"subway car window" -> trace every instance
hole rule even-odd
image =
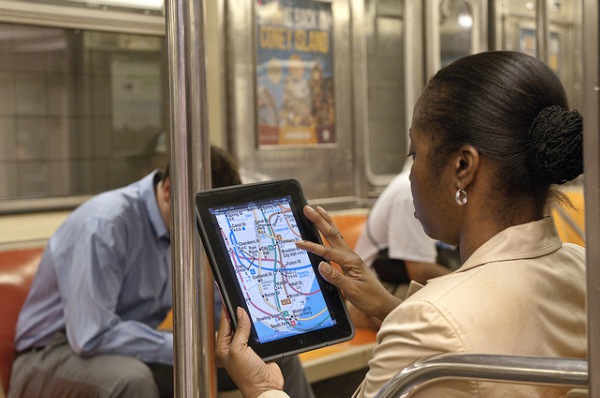
[[[93,194],[124,185],[135,180],[152,168],[162,165],[166,154],[165,129],[167,117],[163,37],[0,23],[0,89],[3,94],[0,98],[0,199],[46,198]]]
[[[366,31],[367,50],[366,65],[367,74],[368,130],[368,166],[371,172],[376,175],[384,175],[395,174],[401,171],[406,158],[406,139],[407,133],[404,128],[407,116],[405,112],[404,45],[404,22],[402,16],[402,2],[389,0],[365,0],[365,18],[368,24]]]

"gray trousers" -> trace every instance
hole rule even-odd
[[[59,332],[46,347],[19,355],[14,361],[9,388],[8,398],[162,398],[173,397],[173,366],[146,364],[135,358],[119,355],[104,354],[86,358],[76,355],[71,349],[64,334]],[[284,389],[291,398],[313,398],[314,394],[307,380],[298,357],[288,357],[276,361],[281,368],[285,381]],[[236,388],[222,369],[218,369],[218,390],[226,390]]]

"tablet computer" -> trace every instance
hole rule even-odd
[[[197,193],[195,198],[199,233],[215,278],[233,326],[237,328],[236,307],[243,307],[251,318],[252,326],[249,344],[260,357],[267,360],[295,354],[348,340],[354,336],[354,329],[339,290],[322,278],[317,269],[319,263],[326,260],[296,246],[295,241],[306,240],[322,243],[318,229],[303,215],[303,208],[307,203],[297,180],[287,179],[262,182],[208,190]]]

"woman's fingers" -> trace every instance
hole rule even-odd
[[[335,253],[332,253],[332,248],[321,244],[309,241],[304,240],[302,241],[297,241],[296,246],[300,248],[311,252],[319,256],[332,261],[332,256],[335,256]]]
[[[326,246],[318,243],[306,241],[299,241],[295,244],[300,248],[311,252],[330,261],[337,263],[341,268],[342,272],[324,262],[319,264],[319,271],[325,280],[342,290],[346,298],[362,311],[381,320],[398,304],[399,300],[389,293],[377,279],[372,271],[367,267],[359,256],[349,248],[328,213],[319,206],[314,209],[309,206],[305,206],[304,211],[305,216],[312,222],[328,241],[331,246]]]
[[[221,317],[220,319],[215,348],[215,352],[217,359],[217,365],[223,368],[227,364],[229,357],[229,348],[230,348],[233,336],[232,329],[230,324],[228,315],[226,311],[223,306],[221,313]]]
[[[278,365],[274,363],[265,363],[248,345],[248,340],[251,328],[250,320],[246,312],[242,308],[238,307],[236,312],[237,320],[237,327],[235,333],[232,334],[230,326],[220,323],[218,341],[218,356],[230,376],[242,393],[243,396],[249,398],[255,398],[267,391],[274,390],[280,390],[283,388],[284,380]]]
[[[320,273],[325,280],[344,291],[347,286],[347,282],[345,277],[328,263],[326,262],[321,262],[318,267]]]
[[[341,289],[346,294],[353,295],[353,292],[357,290],[357,282],[363,278],[362,273],[368,270],[358,255],[351,250],[346,243],[328,213],[320,207],[314,209],[309,206],[305,206],[304,211],[306,216],[319,230],[332,246],[328,246],[313,242],[307,241],[300,241],[295,244],[300,248],[309,251],[321,257],[340,265],[343,273],[341,273],[335,268],[324,262],[319,265],[319,271],[324,279]]]
[[[331,247],[308,241],[296,241],[296,246],[304,250],[306,250],[328,260],[336,263],[340,265],[344,274],[354,273],[363,267],[366,267],[358,255],[346,246],[342,248],[338,247]]]
[[[314,223],[317,228],[330,244],[334,247],[349,248],[342,235],[330,216],[322,207],[318,206],[314,209],[309,206],[305,206],[303,210],[305,215],[310,221]]]
[[[238,307],[236,312],[237,318],[237,330],[234,334],[228,316],[224,308],[222,309],[221,318],[218,331],[215,349],[215,353],[217,357],[217,363],[221,366],[226,367],[232,356],[238,355],[248,348],[248,341],[251,327],[248,317],[243,309]]]
[[[251,326],[250,321],[245,311],[239,306],[236,311],[237,321],[237,330],[232,340],[231,345],[232,349],[236,351],[242,351],[246,349],[248,345],[247,343],[250,335]]]

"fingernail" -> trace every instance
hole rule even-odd
[[[319,271],[326,274],[330,274],[331,272],[331,266],[329,263],[322,261],[319,265]]]

